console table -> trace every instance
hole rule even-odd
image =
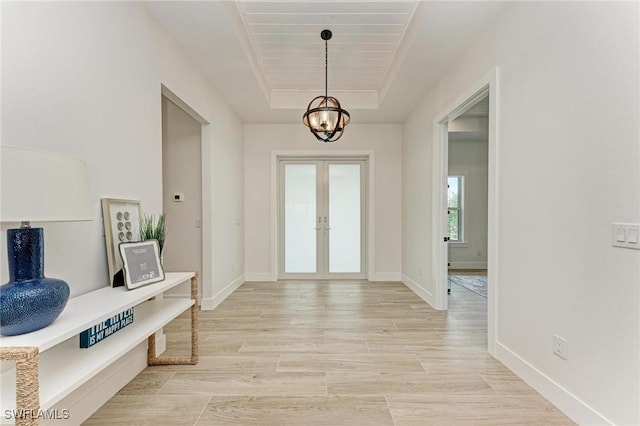
[[[70,299],[63,313],[49,326],[31,333],[15,336],[2,336],[0,343],[0,360],[5,361],[16,361],[16,366],[2,373],[0,380],[2,393],[0,398],[3,416],[8,412],[13,413],[16,425],[38,425],[38,413],[50,408],[142,342],[148,340],[148,365],[185,364],[194,364],[198,363],[197,304],[197,274],[192,272],[180,273],[167,273],[164,281],[131,290],[107,287]],[[187,309],[191,309],[191,357],[157,357],[155,353],[155,333]],[[133,323],[89,348],[79,348],[79,333],[104,320],[135,306]],[[160,294],[191,279],[191,298],[155,298]]]

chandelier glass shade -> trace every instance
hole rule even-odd
[[[328,50],[327,41],[331,38],[332,34],[330,30],[322,30],[321,37],[325,42],[325,96],[318,96],[311,100],[303,117],[303,123],[309,128],[311,132],[319,141],[326,142],[333,142],[338,140],[342,135],[346,126],[350,121],[350,115],[346,110],[342,109],[339,101],[334,97],[328,96],[328,75],[327,71],[328,65]]]

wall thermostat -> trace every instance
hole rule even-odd
[[[173,201],[176,202],[183,202],[184,200],[184,194],[182,193],[174,193],[173,197]]]

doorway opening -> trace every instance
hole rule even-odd
[[[202,133],[202,122],[195,118],[181,106],[165,95],[163,90],[162,103],[162,167],[163,211],[168,232],[163,257],[164,269],[171,271],[194,271],[203,278],[203,242]],[[168,296],[188,296],[190,291],[187,283],[169,291]],[[198,295],[202,298],[203,286],[201,277],[199,284]]]
[[[457,118],[448,123],[448,165],[447,192],[448,250],[448,292],[470,291],[487,300],[487,234],[488,212],[487,204],[488,194],[488,150],[489,94],[480,99]]]
[[[497,108],[497,83],[498,69],[495,68],[461,96],[452,105],[437,116],[434,123],[433,204],[433,230],[434,304],[437,309],[448,309],[450,295],[454,288],[465,292],[469,287],[479,293],[486,293],[487,351],[495,357],[497,318],[496,309],[498,297],[498,253],[496,244],[498,232],[497,203]],[[468,286],[461,285],[466,281]]]
[[[278,164],[278,236],[279,279],[362,279],[366,277],[366,226],[367,160],[362,158],[341,158],[325,159],[316,158],[312,159],[279,159]]]

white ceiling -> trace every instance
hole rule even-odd
[[[213,85],[245,122],[257,123],[276,122],[300,122],[307,105],[313,97],[324,94],[324,70],[325,46],[319,32],[329,28],[334,37],[328,42],[329,62],[329,95],[337,97],[344,108],[350,111],[353,123],[384,122],[402,122],[430,88],[504,8],[507,2],[479,1],[428,2],[422,1],[241,1],[145,1],[147,8],[183,47],[208,77]]]

